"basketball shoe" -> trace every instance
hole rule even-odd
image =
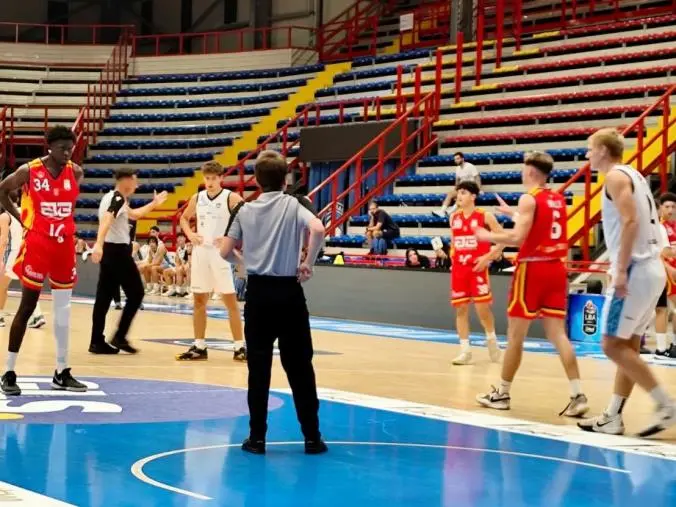
[[[568,417],[581,417],[589,411],[589,407],[587,397],[583,394],[579,394],[575,396],[571,396],[570,401],[566,407],[558,414]]]
[[[672,403],[668,405],[657,406],[653,419],[650,425],[637,434],[641,437],[647,437],[663,431],[672,426],[676,425],[676,405]]]
[[[485,394],[476,395],[476,401],[482,406],[498,410],[510,410],[510,403],[511,399],[509,393],[501,393],[493,386],[491,386],[491,391]]]
[[[193,361],[208,360],[208,353],[206,348],[201,349],[193,345],[186,352],[176,355],[175,358],[178,361]]]
[[[17,384],[17,377],[15,371],[7,371],[2,377],[1,384],[1,388],[3,393],[7,395],[13,396],[17,396],[21,394],[21,388]]]
[[[72,376],[70,368],[65,368],[60,374],[55,371],[52,381],[51,388],[58,390],[64,390],[74,392],[87,392],[87,387]]]
[[[601,415],[583,420],[577,423],[578,427],[584,431],[602,433],[614,435],[623,435],[625,432],[625,428],[621,414],[609,415],[604,411]]]

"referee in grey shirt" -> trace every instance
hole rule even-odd
[[[255,177],[263,192],[257,200],[241,205],[233,211],[225,238],[218,239],[222,255],[232,262],[243,262],[248,276],[244,311],[245,333],[248,355],[248,403],[250,415],[250,436],[243,442],[242,450],[257,454],[265,454],[265,440],[267,429],[267,412],[274,342],[278,339],[281,361],[291,387],[297,414],[305,440],[305,453],[318,454],[328,451],[319,431],[319,407],[314,370],[312,365],[313,351],[308,309],[301,283],[310,279],[313,273],[312,267],[322,244],[325,232],[321,221],[295,197],[283,193],[288,169],[285,158],[273,151],[263,151],[255,163]],[[301,251],[309,229],[308,254],[301,264]],[[237,249],[242,243],[244,247],[243,258]]]
[[[136,221],[164,202],[167,197],[167,191],[155,195],[153,201],[138,209],[131,209],[128,205],[128,199],[135,192],[137,185],[136,171],[127,167],[115,171],[116,188],[103,196],[99,208],[99,226],[97,238],[92,254],[93,261],[101,264],[92,319],[92,331],[89,352],[96,354],[115,354],[122,350],[132,354],[138,351],[128,343],[127,335],[133,319],[142,303],[144,293],[143,286],[136,264],[132,256],[131,231],[134,226],[129,221]],[[115,334],[110,344],[106,343],[104,335],[106,316],[115,293],[119,291],[120,285],[124,291],[127,299]]]

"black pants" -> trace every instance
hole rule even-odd
[[[123,341],[127,339],[127,335],[133,319],[142,303],[144,292],[140,274],[132,256],[130,245],[110,243],[104,243],[95,303],[93,307],[91,345],[101,344],[106,340],[104,335],[106,316],[109,310],[111,302],[121,286],[127,298],[126,303],[121,315],[117,330],[113,339],[115,341]]]
[[[295,277],[278,277],[249,275],[244,312],[248,367],[248,403],[250,414],[250,435],[255,440],[264,440],[267,429],[267,415],[274,341],[278,339],[281,361],[291,388],[298,418],[305,440],[317,440],[320,436],[318,415],[319,407],[314,370],[312,364],[313,350],[308,311],[302,287]]]

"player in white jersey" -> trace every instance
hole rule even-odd
[[[207,305],[211,293],[220,294],[229,314],[230,327],[234,342],[234,360],[246,361],[246,348],[244,347],[242,323],[230,264],[221,257],[219,249],[215,245],[216,240],[223,237],[229,223],[232,211],[242,203],[243,199],[238,195],[221,187],[223,168],[217,161],[209,161],[201,167],[205,189],[194,195],[180,219],[181,228],[193,245],[191,268],[191,289],[194,299],[193,322],[195,343],[189,350],[176,356],[176,360],[204,360],[208,358],[205,338],[207,314]],[[196,216],[196,232],[191,229],[190,220]]]
[[[9,286],[12,280],[18,279],[12,268],[14,266],[23,238],[23,228],[20,222],[8,213],[3,210],[0,214],[0,327],[5,327],[5,308]],[[39,302],[36,307],[28,322],[28,327],[33,328],[41,328],[46,324],[46,320],[41,310]]]
[[[624,149],[624,138],[613,129],[603,129],[590,136],[587,156],[593,169],[605,176],[602,199],[603,232],[610,260],[611,286],[608,290],[602,316],[603,351],[617,366],[613,395],[606,411],[601,415],[578,423],[579,427],[587,431],[615,434],[623,434],[625,429],[622,417],[622,409],[635,384],[646,390],[657,404],[653,421],[637,435],[650,436],[676,424],[676,404],[659,383],[648,366],[639,356],[641,336],[649,325],[655,307],[666,282],[666,274],[660,257],[662,246],[660,223],[650,186],[642,175],[629,166],[621,165]]]

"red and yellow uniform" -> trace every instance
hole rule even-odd
[[[512,282],[508,307],[508,316],[529,319],[544,317],[565,318],[568,298],[567,273],[564,261],[568,254],[567,221],[566,203],[564,196],[547,188],[539,188],[529,192],[535,199],[535,209],[533,222],[530,230],[519,250]]]
[[[672,248],[676,246],[676,221],[671,221],[663,220],[662,223],[667,233],[669,243]],[[676,280],[672,280],[670,276],[667,276],[667,296],[671,297],[676,295]],[[676,259],[665,259],[665,262],[672,267],[676,268]]]
[[[76,280],[74,235],[76,230],[74,216],[79,189],[72,162],[68,162],[58,177],[54,179],[40,158],[29,163],[29,181],[22,187],[21,218],[26,230],[13,270],[27,288],[40,289],[47,277],[53,289],[63,289],[72,288]]]
[[[480,303],[491,303],[492,299],[488,269],[478,273],[473,271],[475,260],[490,251],[491,246],[490,242],[479,242],[473,233],[473,228],[478,227],[487,228],[484,211],[476,208],[469,216],[465,216],[462,210],[457,211],[450,217],[451,233],[451,256],[452,260],[451,275],[451,305],[457,306],[471,302]]]

